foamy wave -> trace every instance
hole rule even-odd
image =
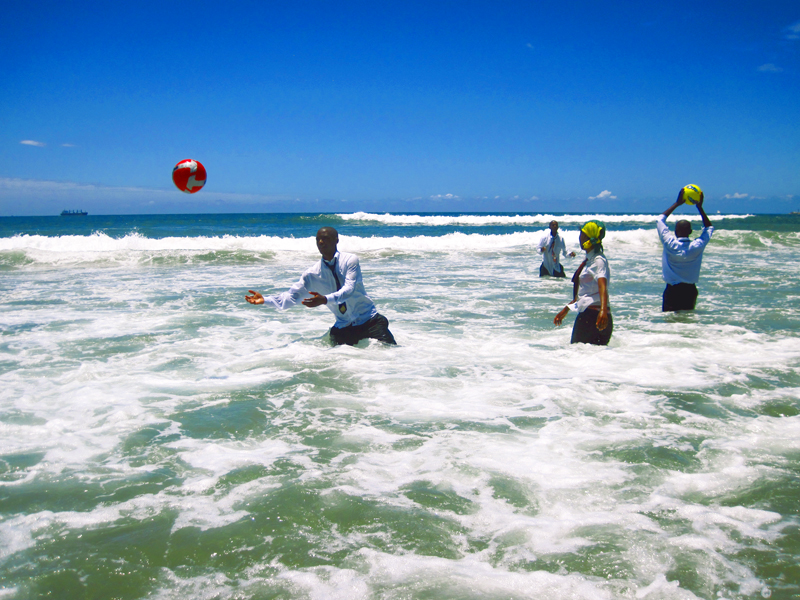
[[[237,250],[244,249],[257,250],[265,248],[273,250],[300,250],[309,238],[274,237],[270,236],[246,237],[229,235],[208,237],[179,237],[149,238],[133,232],[121,238],[113,238],[102,232],[96,232],[88,236],[67,235],[62,236],[19,235],[9,238],[0,238],[0,251],[27,250],[39,250],[56,253],[85,252],[156,251],[192,251]]]
[[[559,215],[552,214],[518,215],[421,215],[376,214],[361,212],[335,215],[345,221],[362,221],[383,223],[389,225],[404,226],[440,226],[457,225],[480,226],[513,225],[546,225],[554,219],[560,223],[581,224],[593,219],[599,219],[606,223],[654,223],[659,215],[639,214],[613,215],[603,214]],[[691,214],[679,216],[690,221],[701,221],[700,214]],[[725,219],[743,219],[754,215],[724,215]],[[723,217],[723,215],[713,215],[717,218]]]
[[[0,263],[15,267],[32,264],[134,263],[147,262],[156,257],[178,257],[189,258],[201,255],[225,262],[256,254],[307,254],[311,259],[318,256],[313,236],[302,238],[267,236],[172,237],[153,239],[137,234],[130,234],[122,238],[112,238],[100,232],[87,236],[64,236],[56,237],[24,235],[0,239]],[[423,236],[361,237],[340,235],[339,250],[356,253],[390,252],[466,252],[511,251],[516,249],[535,248],[547,229],[503,234],[468,234],[457,232],[439,236]],[[661,247],[653,227],[632,230],[608,231],[604,244],[607,249],[627,247],[633,249],[648,249]],[[580,251],[578,240],[579,232],[573,229],[561,231],[569,251]],[[728,239],[740,243],[740,231],[717,231],[714,236],[715,241]]]

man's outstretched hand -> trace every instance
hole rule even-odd
[[[302,300],[302,304],[307,307],[311,308],[322,305],[327,304],[327,298],[324,296],[316,292],[309,292],[312,297]]]
[[[256,291],[249,290],[251,296],[245,295],[245,300],[249,303],[256,305],[264,304],[264,300],[263,295]]]

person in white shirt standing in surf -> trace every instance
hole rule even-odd
[[[326,305],[336,317],[336,321],[330,332],[332,345],[354,345],[362,339],[371,338],[392,345],[397,345],[388,327],[388,319],[378,312],[373,302],[367,295],[364,287],[358,258],[353,254],[337,251],[338,233],[333,227],[323,227],[317,232],[316,243],[322,259],[304,272],[300,279],[286,292],[265,297],[257,291],[249,290],[251,296],[245,295],[245,301],[255,305],[268,304],[283,310],[300,303],[309,308]]]
[[[540,277],[552,276],[553,277],[565,277],[564,269],[559,260],[560,255],[572,257],[576,256],[576,252],[571,252],[567,255],[565,242],[562,237],[558,235],[558,222],[554,220],[549,223],[550,233],[543,236],[539,243],[539,251],[543,257],[543,261],[540,267]]]

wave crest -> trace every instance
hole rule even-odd
[[[547,226],[553,219],[563,224],[581,224],[593,219],[600,219],[606,223],[634,223],[651,224],[656,222],[658,215],[642,214],[609,215],[605,214],[574,214],[566,215],[544,214],[526,215],[522,214],[508,215],[477,215],[471,214],[463,215],[455,214],[451,215],[383,214],[356,212],[357,213],[339,214],[335,215],[344,221],[359,222],[371,222],[399,226],[451,226],[456,225],[475,226],[522,225],[540,225]],[[692,221],[701,221],[699,213],[689,215],[680,215],[680,218]],[[743,219],[754,215],[724,215],[724,219]],[[722,218],[722,215],[714,215],[715,218]]]

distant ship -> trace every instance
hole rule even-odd
[[[61,212],[61,216],[86,216],[89,214],[85,211],[81,210],[64,210]]]

